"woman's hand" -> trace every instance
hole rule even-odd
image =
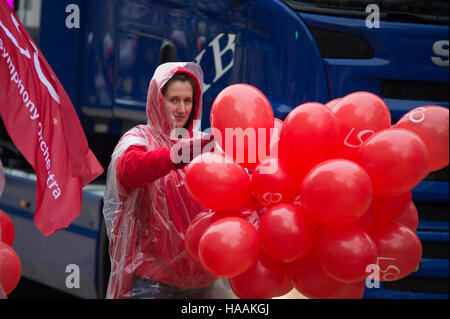
[[[204,135],[200,138],[194,139],[188,139],[182,140],[177,143],[171,147],[170,152],[170,156],[171,160],[176,168],[179,169],[184,168],[188,164],[196,157],[204,152],[213,151],[215,143],[213,135]]]

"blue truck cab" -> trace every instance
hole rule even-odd
[[[282,119],[295,107],[306,102],[327,102],[356,91],[370,91],[383,98],[391,112],[393,124],[412,108],[427,105],[438,105],[448,108],[449,50],[448,1],[374,1],[355,0],[343,1],[319,0],[220,0],[214,1],[192,0],[95,0],[42,0],[39,10],[40,22],[38,28],[30,28],[41,50],[71,98],[84,129],[91,148],[106,170],[113,149],[121,135],[134,125],[146,122],[145,108],[148,84],[156,67],[162,63],[172,61],[194,61],[202,66],[205,76],[202,128],[208,129],[211,106],[218,93],[227,86],[236,83],[248,83],[258,88],[268,97],[276,117]],[[46,239],[33,226],[35,177],[20,157],[3,129],[0,147],[7,180],[5,192],[0,199],[0,207],[12,217],[17,233],[14,247],[21,258],[25,277],[80,297],[89,298],[103,298],[109,273],[109,261],[102,211],[105,173],[84,189],[81,215],[69,227]],[[380,283],[380,288],[366,289],[364,298],[448,298],[448,225],[448,167],[431,174],[413,190],[413,200],[418,210],[420,219],[417,233],[423,244],[423,257],[417,271],[402,280]],[[69,289],[65,283],[67,275],[66,269],[71,263],[80,266],[81,284],[79,289]],[[79,17],[79,27],[68,24],[67,20]]]

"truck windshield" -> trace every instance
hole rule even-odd
[[[358,17],[368,15],[365,11],[367,6],[373,4],[377,5],[380,11],[380,18],[384,20],[391,21],[422,23],[448,24],[449,4],[449,0],[286,0],[285,2],[297,11],[301,11],[331,15],[337,15]]]

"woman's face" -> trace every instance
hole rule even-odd
[[[169,83],[167,88],[163,97],[164,105],[167,116],[170,124],[178,128],[184,127],[188,121],[193,107],[193,87],[189,81],[180,81],[176,80]]]

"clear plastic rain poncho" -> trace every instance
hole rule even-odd
[[[1,159],[0,162],[0,197],[2,196],[4,189],[5,183],[5,179],[3,171],[3,165]],[[0,283],[0,299],[5,299],[6,297],[6,295],[3,289],[1,282]],[[2,262],[1,257],[1,253],[0,255],[0,269],[1,267]],[[2,231],[1,226],[0,229],[0,238],[1,240]]]
[[[178,141],[171,138],[171,126],[164,110],[162,88],[175,73],[182,72],[190,74],[198,82],[194,99],[193,118],[188,131],[191,138],[200,135],[202,107],[203,72],[198,64],[190,63],[166,63],[157,68],[149,85],[146,109],[148,124],[134,127],[123,136],[114,150],[109,168],[105,195],[104,216],[110,242],[111,272],[107,294],[107,298],[128,298],[146,293],[157,298],[160,289],[167,290],[167,286],[185,290],[215,287],[211,292],[211,298],[218,296],[214,291],[221,291],[218,298],[224,298],[222,291],[230,291],[225,282],[216,278],[188,256],[184,243],[184,234],[191,220],[204,209],[190,197],[184,182],[185,176],[184,169],[173,170],[167,175],[144,187],[128,191],[118,183],[116,173],[117,162],[131,145],[145,145],[148,151],[163,147],[171,147]],[[150,279],[152,284],[136,287],[136,277]]]

